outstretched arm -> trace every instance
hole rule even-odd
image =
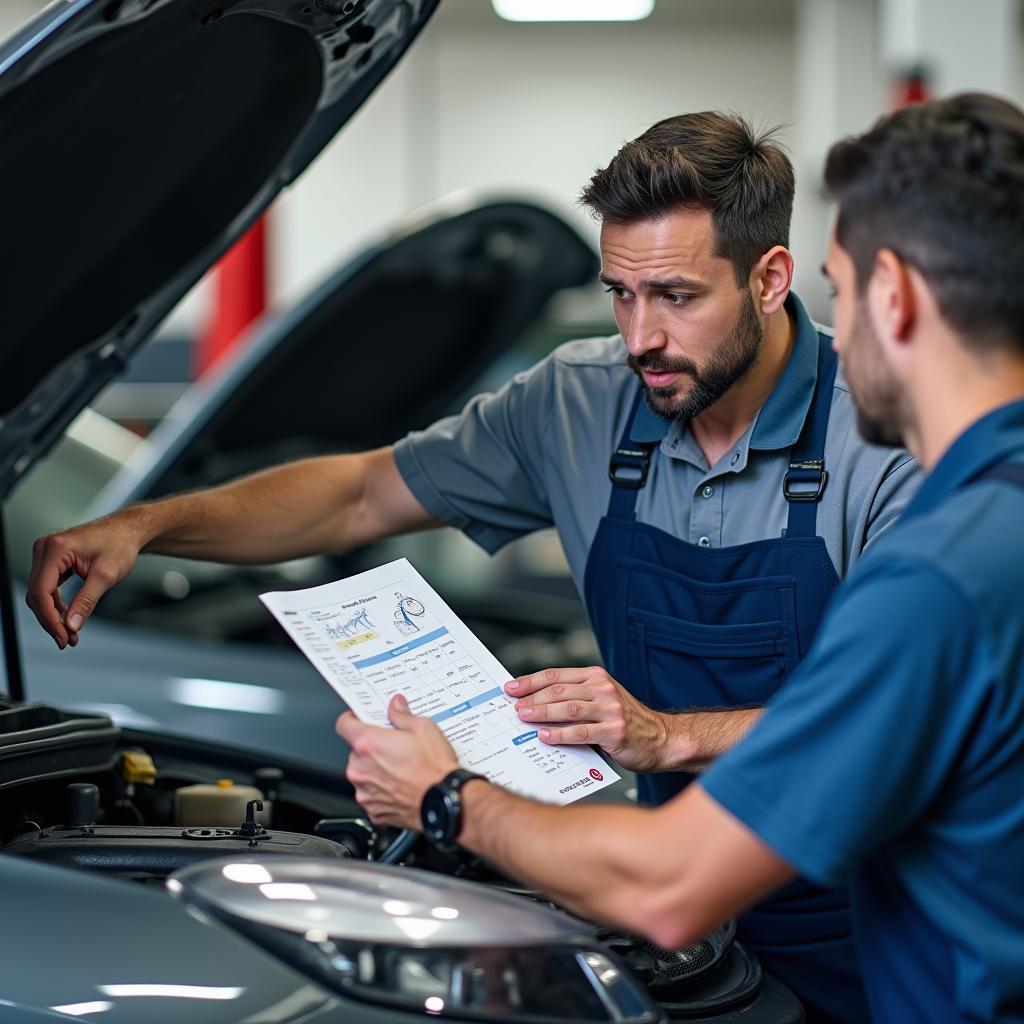
[[[99,520],[37,539],[26,599],[41,624],[61,648],[76,643],[78,633],[104,593],[129,573],[141,551],[242,564],[268,563],[328,551],[341,551],[383,536],[440,525],[413,496],[396,467],[392,448],[363,453],[313,458],[270,469],[215,488],[125,508]],[[66,608],[58,587],[75,574],[86,582]]]

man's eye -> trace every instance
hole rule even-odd
[[[691,302],[694,296],[686,294],[676,293],[664,293],[664,298],[671,306],[682,307]]]
[[[616,298],[621,299],[626,298],[628,294],[625,289],[620,286],[608,286],[603,290],[607,293],[613,294]]]

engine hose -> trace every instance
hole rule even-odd
[[[395,863],[411,849],[419,837],[419,833],[409,828],[401,831],[376,860],[378,863],[391,864]]]

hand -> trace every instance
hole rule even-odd
[[[79,633],[105,592],[128,575],[136,561],[143,542],[138,533],[123,516],[113,516],[39,538],[33,544],[33,559],[25,600],[43,628],[55,641],[60,649],[77,645]],[[67,607],[58,588],[74,575],[84,579],[84,584]]]
[[[437,725],[429,719],[412,714],[405,698],[397,693],[388,706],[388,716],[395,729],[388,729],[363,723],[351,712],[346,712],[337,719],[336,730],[350,745],[351,751],[346,773],[355,790],[355,799],[367,812],[374,823],[418,830],[421,826],[420,809],[425,791],[458,767],[458,760],[452,748]]]
[[[573,723],[555,726],[543,725],[538,731],[540,740],[552,744],[597,744],[626,770],[649,772],[661,770],[669,735],[666,718],[637,700],[601,667],[552,669],[520,677],[504,685],[506,692],[518,698],[515,706],[522,721],[532,724],[551,723]]]

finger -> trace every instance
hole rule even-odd
[[[51,552],[48,558],[44,548],[37,544],[33,550],[33,565],[25,600],[42,627],[55,641],[62,650],[68,643],[68,631],[62,619],[62,615],[54,600],[64,570],[61,558]]]
[[[363,724],[351,711],[346,711],[337,718],[335,725],[335,729],[336,733],[348,742],[350,747],[361,732]]]
[[[408,702],[402,693],[397,693],[392,696],[388,706],[388,719],[397,728],[403,730],[409,730],[417,718],[409,709]]]
[[[578,702],[585,701],[593,701],[594,696],[589,687],[579,683],[557,683],[535,693],[526,696],[519,700],[516,705],[517,709],[524,707],[537,707],[545,705],[563,704],[570,701]],[[548,715],[549,720],[555,720],[552,716]]]
[[[538,736],[543,742],[553,745],[563,745],[600,744],[599,729],[587,724],[580,724],[571,726],[555,727],[546,727],[538,730]]]
[[[90,566],[81,588],[69,605],[65,619],[67,628],[79,633],[95,609],[100,599],[116,581],[115,574],[101,563],[95,562]]]
[[[587,668],[562,668],[560,669],[548,669],[538,672],[518,677],[505,684],[505,691],[515,696],[524,696],[535,693],[548,687],[566,684],[583,683],[589,676],[591,669]]]
[[[602,720],[602,713],[600,705],[582,700],[570,700],[558,702],[524,705],[517,708],[520,720],[532,722],[575,722],[580,721],[597,722]]]

